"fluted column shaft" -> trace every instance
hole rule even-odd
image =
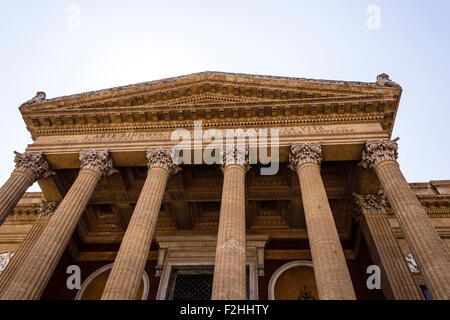
[[[22,265],[30,250],[37,240],[46,226],[50,217],[53,212],[45,211],[41,212],[37,220],[34,224],[31,229],[14,254],[12,258],[7,267],[1,275],[0,273],[0,298],[7,287],[11,284],[11,280],[18,269]],[[49,206],[54,208],[55,203],[50,203]]]
[[[76,227],[98,182],[103,174],[109,174],[115,171],[112,167],[112,162],[109,158],[107,152],[103,152],[93,151],[94,152],[81,153],[80,158],[82,162],[82,168],[72,186],[54,213],[52,218],[49,222],[13,277],[11,284],[5,291],[1,298],[11,300],[30,300],[39,299],[68,243],[72,234]]]
[[[157,222],[166,185],[168,179],[171,171],[175,172],[174,167],[170,168],[170,153],[162,149],[154,151],[148,151],[147,153],[149,164],[148,174],[120,248],[107,282],[102,296],[102,300],[127,300],[136,299],[137,292],[144,270],[151,244],[155,227]],[[157,159],[159,153],[160,159]]]
[[[30,176],[24,173],[18,172],[13,172],[10,177],[0,189],[0,226],[8,216],[13,210],[16,205],[26,191],[34,182]]]
[[[450,259],[448,251],[439,235],[437,233],[426,213],[401,172],[397,163],[392,161],[382,163],[375,168],[376,172],[384,191],[404,233],[407,242],[419,267],[421,273],[431,294],[433,299],[450,300]]]
[[[52,173],[47,163],[44,159],[42,153],[27,153],[21,154],[16,152],[15,161],[16,165],[15,169],[11,175],[11,176],[0,189],[0,226],[12,211],[28,188],[38,179],[46,177]]]
[[[246,171],[243,165],[225,165],[218,234],[215,261],[212,295],[212,300],[246,300],[246,244],[245,221],[245,175]]]
[[[376,263],[382,269],[382,279],[381,283],[383,291],[387,299],[404,300],[424,300],[423,294],[415,283],[413,278],[391,228],[384,207],[384,202],[380,196],[370,195],[364,197],[357,195],[356,201],[359,208],[355,208],[358,212],[358,217],[364,237],[368,245],[370,254],[374,263]]]
[[[317,164],[311,163],[307,163],[300,166],[297,170],[299,178],[308,236],[319,298],[322,300],[348,300],[356,298],[354,292],[346,261],[332,214],[320,173],[320,168]]]
[[[324,300],[352,300],[356,299],[352,283],[341,244],[320,172],[321,154],[321,148],[320,144],[298,144],[291,146],[290,161],[290,168],[296,170],[299,178],[307,230],[319,299]]]
[[[396,140],[390,141],[383,141],[367,143],[363,152],[361,166],[374,169],[383,188],[384,192],[404,234],[407,242],[411,250],[433,299],[440,300],[450,300],[450,258],[449,253],[442,240],[433,226],[425,211],[403,175],[397,162],[397,152],[398,146]]]

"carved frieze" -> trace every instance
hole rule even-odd
[[[380,162],[388,160],[396,161],[398,157],[398,146],[397,142],[400,138],[396,138],[396,139],[389,141],[366,142],[362,154],[362,160],[359,165],[365,168],[369,168],[374,169]]]
[[[109,151],[103,150],[82,150],[80,153],[79,159],[81,162],[81,169],[90,169],[95,171],[102,175],[108,176],[118,171],[113,167],[113,162],[109,155]]]
[[[34,181],[47,177],[55,173],[50,170],[49,164],[47,162],[44,158],[43,153],[36,153],[26,152],[22,154],[18,152],[14,151],[15,155],[14,161],[16,165],[15,166],[15,171],[23,172],[27,174],[32,177]]]
[[[289,164],[288,168],[295,171],[301,165],[308,162],[313,163],[320,165],[322,160],[321,151],[321,147],[320,143],[299,143],[297,144],[292,144],[290,149],[289,158]]]

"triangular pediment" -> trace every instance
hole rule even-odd
[[[184,76],[154,81],[49,99],[45,99],[45,95],[42,91],[35,97],[21,106],[20,110],[33,136],[33,127],[51,126],[94,125],[108,125],[118,122],[146,122],[195,120],[202,117],[206,120],[243,117],[284,116],[288,117],[321,114],[369,112],[376,110],[383,111],[388,104],[395,109],[401,94],[401,88],[386,76],[369,83],[251,75],[214,72],[204,72]]]

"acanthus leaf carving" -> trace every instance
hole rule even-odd
[[[249,160],[248,156],[249,154],[249,150],[248,146],[237,144],[238,145],[233,144],[233,145],[226,145],[222,151],[222,170],[228,165],[236,164],[243,166],[247,172],[251,167],[249,164]]]
[[[55,173],[50,169],[48,162],[44,158],[43,153],[37,153],[25,152],[22,154],[18,152],[14,151],[15,155],[14,161],[16,165],[15,166],[15,171],[22,172],[27,174],[32,177],[34,181],[45,178]]]
[[[48,220],[53,214],[57,208],[58,206],[58,202],[44,202],[39,212],[39,215],[38,220]]]
[[[364,168],[369,168],[373,169],[380,163],[387,160],[396,161],[398,157],[398,146],[397,142],[399,138],[390,141],[386,140],[387,141],[366,142],[362,154],[362,161],[358,164]]]
[[[105,150],[82,150],[80,153],[79,159],[81,163],[80,169],[90,169],[95,171],[102,175],[108,176],[114,173],[119,172],[113,167],[113,162],[109,154],[109,151]]]
[[[296,144],[291,144],[289,156],[289,164],[288,168],[292,170],[296,171],[299,166],[305,163],[314,163],[320,165],[322,161],[321,150],[321,143],[298,143]]]
[[[352,214],[356,221],[359,221],[363,213],[386,214],[385,208],[386,206],[386,201],[383,195],[378,195],[372,194],[362,195],[353,193],[353,202],[354,206],[353,207]]]
[[[148,168],[159,167],[165,169],[172,175],[182,170],[176,163],[173,158],[173,153],[169,150],[161,147],[159,148],[148,148],[146,151],[147,160],[147,164]]]

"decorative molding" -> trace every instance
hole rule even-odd
[[[132,100],[139,100],[138,96],[144,94],[143,92],[151,90],[152,88],[159,89],[153,96],[149,96],[148,100],[152,101],[167,98],[167,91],[165,95],[159,91],[165,90],[171,91],[171,95],[175,97],[179,96],[182,88],[185,96],[191,96],[192,90],[188,84],[195,85],[197,93],[206,90],[213,92],[218,91],[217,86],[222,87],[222,93],[229,93],[227,86],[223,85],[223,81],[228,85],[232,83],[236,85],[239,83],[249,86],[255,83],[262,87],[270,89],[267,93],[261,90],[240,90],[239,86],[235,87],[234,96],[254,96],[261,97],[264,93],[271,97],[274,93],[274,89],[280,88],[271,88],[267,85],[272,82],[279,85],[284,84],[287,90],[296,88],[307,83],[312,85],[317,84],[320,86],[315,87],[311,86],[311,90],[324,87],[320,85],[325,84],[340,86],[340,88],[330,87],[329,92],[340,91],[356,92],[349,90],[348,86],[366,87],[368,91],[373,92],[374,89],[381,87],[387,87],[385,83],[390,80],[388,75],[384,74],[377,76],[376,82],[345,81],[339,80],[315,79],[292,77],[274,76],[210,71],[206,71],[152,81],[145,82],[71,95],[58,97],[45,100],[46,105],[61,102],[68,100],[73,103],[82,103],[89,104],[95,102],[93,98],[100,97],[115,98],[120,97],[126,99],[132,104]],[[38,99],[29,104],[40,104],[44,101]],[[129,97],[133,93],[136,97]],[[177,88],[177,84],[182,87]],[[128,92],[129,96],[124,95]]]
[[[314,163],[320,165],[322,160],[321,151],[321,143],[298,143],[296,144],[291,144],[289,156],[289,164],[288,168],[294,171],[296,171],[299,166],[305,163]]]
[[[154,271],[161,276],[156,299],[161,300],[166,299],[166,293],[169,283],[170,275],[173,268],[181,267],[202,266],[214,266],[217,237],[216,235],[176,235],[172,236],[157,236],[156,241],[159,246],[158,259],[157,266],[163,266],[159,272],[159,267]],[[249,268],[249,300],[258,300],[258,275],[262,275],[264,260],[262,260],[264,247],[269,239],[269,235],[259,234],[246,234],[246,264]]]
[[[105,132],[109,131],[161,129],[180,126],[187,127],[187,123],[197,119],[213,123],[216,127],[221,123],[244,124],[249,121],[259,124],[263,122],[284,123],[296,123],[333,121],[334,122],[370,120],[382,122],[383,127],[390,133],[393,123],[389,110],[397,108],[401,90],[384,74],[379,76],[376,82],[365,83],[346,81],[320,80],[212,72],[203,72],[195,74],[120,87],[49,99],[36,98],[30,100],[19,108],[33,138],[43,135],[49,135],[58,133]]]
[[[182,170],[178,165],[173,162],[172,152],[167,149],[161,147],[159,148],[148,148],[146,151],[147,160],[147,164],[148,168],[160,167],[168,171],[170,175],[172,175]]]
[[[14,171],[23,172],[27,174],[35,181],[47,177],[55,173],[50,169],[48,162],[44,158],[43,153],[36,153],[26,152],[22,154],[18,152],[14,151],[15,155],[14,161],[16,165]]]
[[[105,150],[82,150],[80,153],[79,159],[81,162],[81,169],[90,169],[95,171],[102,175],[108,176],[114,173],[118,172],[113,166],[113,162],[109,155],[109,151]]]
[[[365,142],[365,146],[362,153],[362,161],[358,164],[364,168],[374,169],[377,165],[383,161],[396,161],[398,157],[398,146],[397,142],[400,138],[396,138],[396,139],[389,141]]]
[[[166,256],[167,248],[161,248],[158,250],[158,254],[157,263],[155,267],[155,277],[159,277],[161,276],[164,265],[165,258]]]

